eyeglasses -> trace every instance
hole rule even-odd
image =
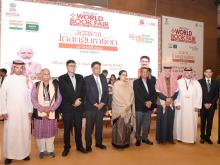
[[[72,67],[76,68],[78,66],[74,65],[68,65],[68,67]]]

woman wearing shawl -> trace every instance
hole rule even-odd
[[[159,101],[158,106],[157,118],[156,131],[156,139],[158,143],[166,143],[164,142],[174,143],[173,138],[173,134],[174,114],[174,101],[177,97],[178,93],[178,88],[177,77],[171,72],[172,68],[170,67],[164,67],[164,71],[160,74],[156,83],[156,89]]]
[[[127,79],[127,73],[125,70],[121,70],[119,73],[119,80],[116,81],[113,86],[112,94],[113,98],[112,107],[112,118],[113,122],[116,118],[120,117],[124,118],[125,124],[129,122],[131,118],[131,125],[134,126],[134,109],[132,105],[134,101],[134,96],[133,89],[131,84]],[[122,132],[125,130],[121,130]],[[119,129],[118,131],[120,131]]]

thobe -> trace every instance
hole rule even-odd
[[[176,106],[180,105],[180,110],[176,110],[175,114],[174,125],[174,139],[176,139],[183,142],[190,143],[195,143],[196,141],[197,126],[198,120],[198,112],[195,112],[195,108],[201,109],[202,103],[202,90],[200,85],[198,81],[196,80],[192,80],[183,78],[179,80],[178,79],[179,93],[179,94],[175,102]]]
[[[32,107],[30,93],[27,86],[26,77],[22,75],[11,75],[6,78],[2,86],[1,91],[1,108],[3,114],[8,114],[8,119],[4,121],[4,125],[3,146],[3,153],[5,158],[12,159],[21,160],[25,158],[30,155],[31,145],[31,121],[29,118],[28,113],[32,112],[33,108]]]

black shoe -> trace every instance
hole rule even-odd
[[[4,164],[11,164],[12,163],[12,159],[5,159]]]
[[[200,140],[201,145],[202,144],[206,143],[205,142],[205,141],[202,137]]]
[[[149,145],[153,145],[153,142],[148,139],[146,140],[142,140],[142,142],[148,144]]]
[[[45,152],[40,152],[39,154],[39,158],[42,159],[44,158],[45,154]]]
[[[22,160],[27,161],[31,160],[30,159],[30,157],[28,156]]]
[[[209,144],[213,144],[212,140],[210,139],[206,139],[206,142]]]
[[[105,145],[101,144],[96,144],[96,148],[97,147],[101,149],[107,149],[107,147]]]
[[[86,147],[86,151],[88,152],[92,152],[92,148],[90,147]]]
[[[141,145],[141,141],[139,140],[136,141],[136,146],[140,146]]]
[[[81,148],[77,148],[77,152],[78,151],[82,153],[87,153],[87,152],[83,147]]]
[[[170,144],[176,144],[175,141],[171,140],[173,141],[169,141]]]
[[[63,153],[62,151],[62,156],[65,157],[69,154],[69,149],[64,149]]]
[[[53,152],[48,152],[48,154],[47,155],[52,158],[55,158],[55,153]]]
[[[220,144],[220,140],[219,141],[218,139],[217,144]]]

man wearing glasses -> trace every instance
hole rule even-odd
[[[64,150],[62,154],[64,157],[68,155],[71,147],[70,142],[70,131],[72,128],[74,123],[75,140],[77,152],[78,151],[82,153],[86,153],[86,151],[83,146],[82,141],[82,136],[81,132],[82,128],[83,108],[83,102],[85,90],[84,81],[83,76],[75,73],[76,69],[76,62],[73,60],[68,60],[66,63],[67,73],[59,77],[59,88],[62,96],[61,111],[63,116],[64,130]]]

